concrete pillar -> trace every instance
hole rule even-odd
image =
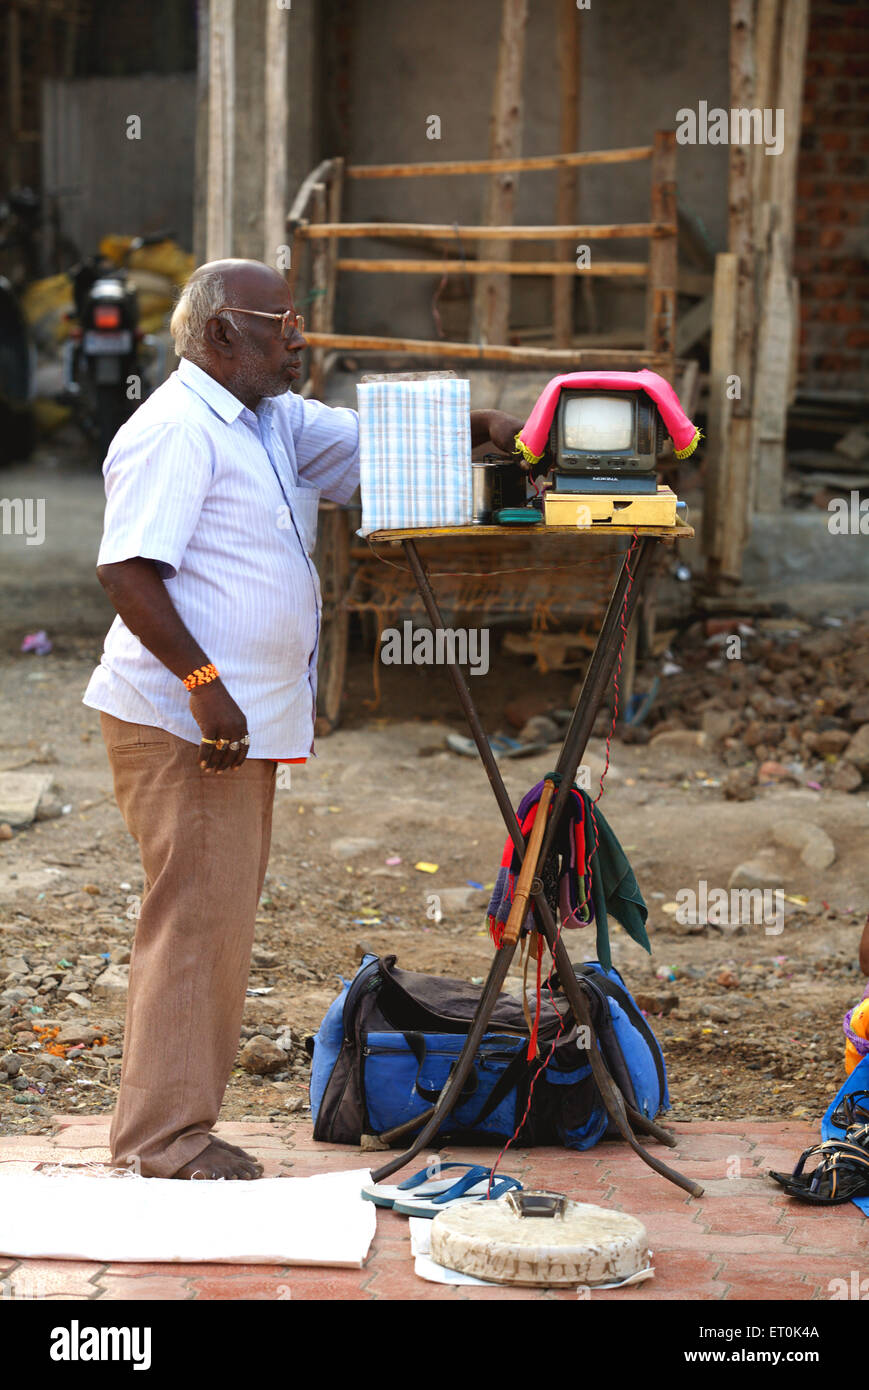
[[[245,0],[235,6],[234,43],[234,156],[231,255],[278,263],[280,248],[285,242],[284,220],[296,190],[315,162],[319,128],[319,107],[314,98],[318,54],[316,0]],[[194,196],[195,255],[199,264],[206,255],[207,170],[209,14],[209,0],[201,0],[197,116],[196,186]],[[272,48],[283,33],[286,53],[276,57]],[[283,150],[276,148],[276,141],[283,141]]]

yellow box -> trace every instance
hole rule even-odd
[[[544,521],[551,526],[584,528],[593,526],[622,525],[672,526],[676,524],[676,495],[668,486],[658,485],[656,494],[611,494],[573,493],[546,491],[544,502]]]

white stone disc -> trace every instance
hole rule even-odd
[[[568,1200],[562,1217],[519,1216],[505,1197],[495,1201],[473,1202],[445,1209],[432,1220],[431,1257],[442,1266],[479,1278],[505,1284],[553,1286],[596,1286],[620,1282],[648,1267],[650,1260],[647,1232],[640,1221],[626,1213]]]

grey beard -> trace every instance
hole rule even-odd
[[[236,375],[234,385],[246,394],[262,397],[274,397],[286,393],[291,388],[291,381],[281,374],[268,372],[265,367],[260,352],[244,334],[242,338],[243,345],[239,360],[239,369]]]

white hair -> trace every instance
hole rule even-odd
[[[224,277],[219,269],[210,269],[206,266],[193,274],[181,291],[170,320],[170,331],[174,342],[176,355],[201,365],[206,356],[204,336],[206,323],[219,312],[225,303],[226,289]],[[234,328],[239,329],[230,314],[226,315]]]

